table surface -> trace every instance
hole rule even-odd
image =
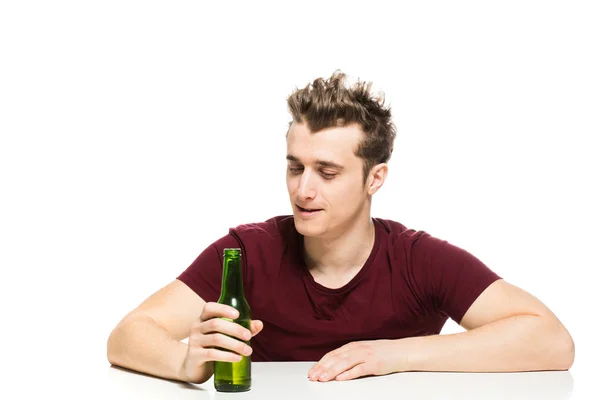
[[[306,362],[254,362],[252,366],[252,390],[241,393],[221,393],[214,390],[212,377],[209,381],[199,385],[161,379],[112,366],[107,366],[106,375],[94,380],[94,398],[119,399],[142,398],[146,400],[155,399],[206,399],[210,398],[277,399],[291,400],[296,399],[357,399],[380,398],[384,396],[405,399],[494,399],[561,400],[570,398],[573,387],[572,374],[568,371],[529,372],[523,373],[456,373],[410,372],[400,373],[383,376],[369,377],[343,382],[312,382],[307,379],[307,372],[314,363]]]

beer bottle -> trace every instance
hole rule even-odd
[[[241,248],[225,248],[223,255],[223,263],[222,284],[220,297],[217,303],[229,305],[238,310],[239,314],[237,320],[225,319],[239,324],[250,330],[251,317],[250,308],[244,296],[242,275]],[[216,390],[222,392],[241,392],[250,390],[251,384],[251,360],[249,356],[242,356],[242,360],[238,362],[230,362],[214,361],[214,385]],[[250,345],[250,340],[245,343]]]

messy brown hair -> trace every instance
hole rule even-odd
[[[307,124],[311,132],[315,133],[328,128],[346,126],[356,123],[362,128],[364,136],[354,154],[364,160],[363,169],[363,178],[365,182],[372,167],[380,163],[386,163],[390,159],[396,134],[396,129],[392,119],[390,107],[385,107],[383,95],[375,96],[371,93],[372,83],[359,81],[349,87],[344,86],[346,75],[338,70],[328,79],[318,78],[301,89],[297,89],[287,98],[288,108],[295,122]]]

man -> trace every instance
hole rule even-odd
[[[385,182],[396,133],[389,108],[370,93],[371,85],[363,82],[347,87],[343,73],[336,72],[328,79],[318,79],[288,97],[288,105],[293,118],[287,134],[287,185],[294,215],[274,217],[268,221],[238,226],[206,248],[187,269],[122,319],[108,339],[108,360],[113,364],[165,378],[200,383],[210,378],[214,360],[235,361],[248,354],[256,361],[314,360],[308,379],[321,381],[340,380],[405,371],[505,371],[566,370],[574,363],[574,345],[570,335],[554,314],[534,296],[502,279],[470,253],[421,231],[409,229],[397,222],[371,217],[371,198]],[[237,318],[235,309],[215,303],[220,291],[223,248],[241,247],[243,252],[245,293],[254,317],[250,330],[217,317]],[[438,335],[448,317],[460,324],[466,332]],[[252,338],[251,348],[241,341]]]

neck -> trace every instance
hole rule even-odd
[[[372,250],[375,238],[375,229],[374,224],[369,214],[364,217],[356,219],[351,225],[342,227],[340,235],[330,235],[326,238],[318,237],[304,237],[304,249],[307,267],[311,270],[315,270],[324,275],[338,275],[359,269],[364,265]]]

